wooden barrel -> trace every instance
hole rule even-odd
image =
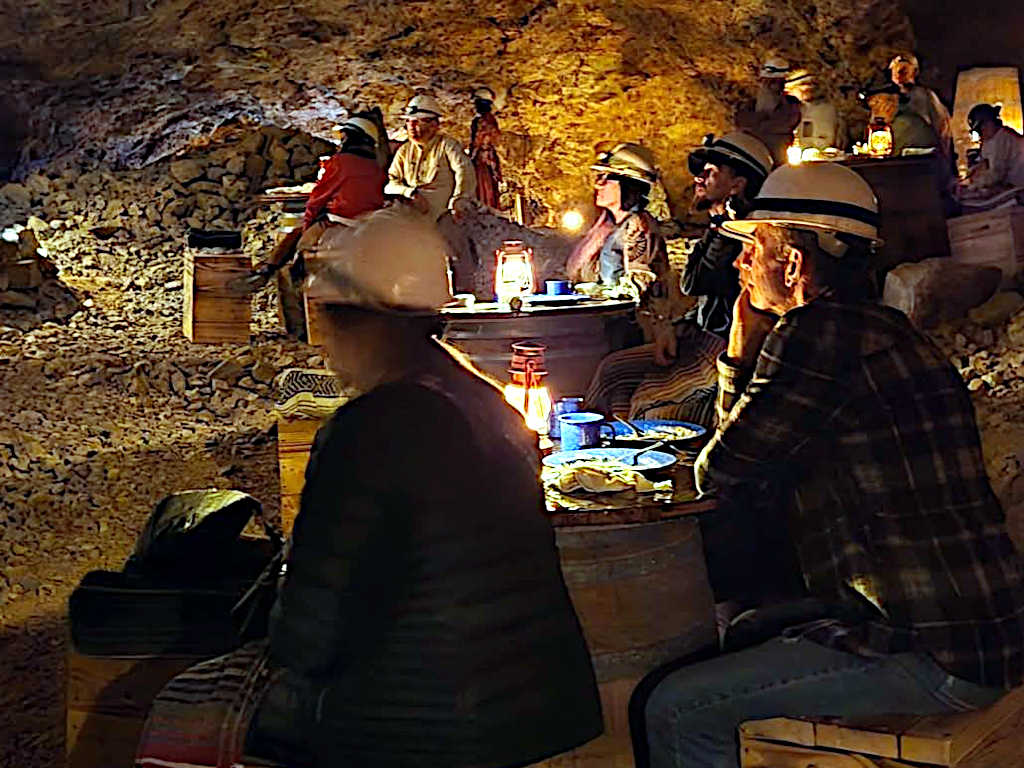
[[[882,276],[900,263],[915,262],[934,257],[948,257],[950,253],[949,240],[939,192],[937,157],[906,157],[879,159],[858,157],[844,162],[866,180],[877,196],[880,210],[880,236],[884,242],[871,267]]]
[[[631,302],[615,301],[571,308],[550,308],[529,310],[519,313],[495,310],[495,305],[477,305],[478,309],[446,311],[445,335],[447,340],[466,354],[476,367],[501,381],[507,381],[512,342],[535,339],[546,346],[547,383],[553,397],[583,395],[600,361],[610,352],[623,348],[628,340],[629,320],[635,305]]]
[[[708,581],[698,523],[692,517],[644,524],[556,527],[556,541],[560,555],[563,575],[589,647],[599,685],[605,724],[605,735],[579,748],[538,764],[547,768],[588,767],[633,768],[633,759],[628,718],[628,700],[639,680],[664,663],[717,643],[712,594]]]

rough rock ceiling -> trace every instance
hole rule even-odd
[[[8,75],[8,96],[23,119],[22,157],[30,161],[93,156],[135,167],[176,151],[224,121],[237,118],[306,129],[322,135],[347,109],[380,104],[394,129],[400,128],[399,110],[415,88],[432,89],[451,112],[450,131],[466,140],[471,111],[467,93],[481,83],[497,90],[510,177],[553,208],[587,197],[584,168],[601,140],[640,140],[654,148],[665,171],[669,193],[678,198],[687,184],[682,154],[706,132],[726,129],[736,102],[753,95],[755,65],[768,52],[780,52],[796,65],[822,71],[829,91],[875,76],[891,50],[911,40],[909,24],[896,4],[884,0],[705,0],[620,2],[616,0],[422,0],[343,2],[324,0],[99,0],[85,4],[68,0],[28,1],[4,14],[15,21],[0,43],[0,58]]]

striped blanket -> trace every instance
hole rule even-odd
[[[723,340],[684,321],[676,326],[678,351],[676,361],[668,367],[661,367],[654,362],[654,344],[647,344],[611,353],[601,363],[584,397],[587,409],[634,419],[676,419],[714,427],[717,384],[716,359],[726,346]]]
[[[249,724],[272,677],[268,661],[268,642],[263,640],[247,644],[233,652],[195,665],[171,680],[155,699],[141,737],[135,760],[135,768],[231,768],[240,766]]]

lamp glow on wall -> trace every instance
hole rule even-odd
[[[511,345],[512,357],[510,366],[511,382],[504,387],[504,399],[522,414],[527,427],[541,435],[548,435],[552,405],[550,394],[542,379],[546,376],[544,353],[546,349],[543,345],[531,342],[519,342]]]
[[[573,209],[569,209],[562,214],[561,221],[561,225],[564,230],[575,233],[582,229],[584,222],[583,214],[579,210]]]
[[[535,290],[535,279],[533,265],[533,251],[521,241],[510,240],[504,242],[501,248],[496,250],[495,295],[498,303],[508,303],[511,298],[532,294]]]

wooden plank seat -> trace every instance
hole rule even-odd
[[[869,719],[845,720],[835,718],[777,718],[745,722],[739,729],[742,768],[894,768],[918,766],[949,768],[1016,768],[1024,765],[1024,686],[1011,691],[991,707],[973,712],[927,716],[891,715]]]
[[[89,656],[69,647],[67,660],[66,701],[66,747],[68,768],[130,768],[145,721],[154,698],[170,679],[202,659],[190,656],[133,658]]]
[[[304,369],[294,368],[285,370],[278,379],[276,397],[275,414],[277,418],[281,516],[284,533],[289,536],[298,510],[312,443],[319,428],[348,398],[335,377],[327,369]]]

